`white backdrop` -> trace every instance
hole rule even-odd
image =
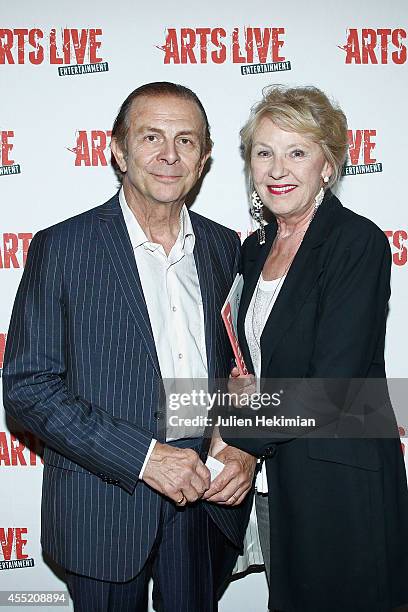
[[[23,0],[2,6],[0,21],[0,279],[2,290],[0,306],[0,369],[13,300],[22,272],[29,240],[36,231],[106,201],[118,187],[109,162],[109,131],[122,100],[136,87],[148,81],[169,80],[187,85],[198,94],[208,113],[214,142],[213,161],[193,209],[246,235],[252,228],[247,208],[238,134],[252,104],[260,98],[262,87],[271,83],[314,84],[336,99],[348,117],[350,132],[350,167],[337,192],[345,205],[375,221],[388,234],[393,254],[392,295],[386,350],[388,376],[407,377],[407,237],[408,225],[405,189],[408,124],[406,120],[408,7],[403,0],[385,2],[317,0],[313,3],[248,3],[242,0],[197,4],[181,0],[175,3],[89,0],[85,3]],[[39,459],[19,442],[13,441],[4,417],[0,412],[0,589],[55,590],[65,587],[43,561],[39,544],[39,519],[42,467]],[[231,585],[221,603],[221,612],[266,610],[267,591],[264,575],[251,575]],[[6,569],[6,560],[34,559],[34,567]],[[408,420],[400,423],[403,437],[408,429]]]

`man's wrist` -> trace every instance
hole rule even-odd
[[[138,477],[140,481],[143,477],[144,472],[151,455],[156,444],[157,440],[153,438],[152,438],[144,461]]]

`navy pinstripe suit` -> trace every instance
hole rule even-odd
[[[137,479],[152,437],[165,442],[161,402],[161,376],[148,314],[130,241],[117,195],[104,204],[40,232],[33,239],[13,310],[4,361],[4,399],[6,411],[45,441],[42,516],[42,547],[55,561],[72,572],[107,581],[128,581],[139,572],[149,555],[157,533],[162,497]],[[235,233],[190,211],[196,239],[194,253],[203,301],[209,378],[229,375],[231,352],[219,313],[238,267],[239,241]],[[205,503],[206,508],[220,529],[236,547],[241,547],[249,504],[232,509]]]

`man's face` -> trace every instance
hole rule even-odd
[[[197,181],[201,174],[205,163],[209,155],[203,153],[203,119],[199,109],[193,101],[167,95],[165,96],[141,96],[133,102],[129,115],[129,127],[127,139],[127,151],[121,151],[116,141],[112,140],[112,149],[121,170],[126,173],[122,184],[131,190],[136,199],[141,198],[150,202],[161,204],[181,202]]]

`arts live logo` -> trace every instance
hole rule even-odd
[[[34,567],[34,559],[29,557],[29,555],[26,551],[28,542],[28,527],[0,527],[0,570],[8,570],[12,569]]]
[[[156,47],[164,52],[164,64],[222,64],[230,62],[241,66],[241,74],[246,75],[291,70],[291,63],[284,57],[283,50],[285,39],[285,27],[251,27],[247,26],[242,28],[236,27],[229,31],[222,27],[172,28],[167,28],[164,44]]]
[[[37,467],[43,464],[42,456],[43,452],[43,445],[39,439],[34,436],[31,432],[25,431],[16,431],[12,433],[5,431],[0,431],[0,468],[5,467]]]
[[[0,378],[2,375],[4,358],[4,354],[6,341],[7,334],[5,333],[0,333]]]
[[[75,166],[108,166],[110,159],[110,146],[111,130],[78,130],[76,133],[76,144],[73,148],[67,147],[69,151],[75,154]]]
[[[245,239],[251,235],[254,231],[253,229],[246,229],[244,230],[235,230],[241,241],[241,243],[243,243]]]
[[[338,47],[345,51],[345,64],[395,64],[400,65],[405,63],[407,59],[407,50],[405,42],[407,37],[406,30],[401,28],[392,29],[390,28],[380,28],[376,29],[368,28],[350,28],[347,30],[346,43]]]
[[[406,441],[406,437],[408,436],[408,428],[405,426],[400,426],[399,424],[398,429],[401,441],[401,449],[403,454],[405,455],[405,451],[406,447],[404,440]]]
[[[348,130],[349,148],[347,161],[343,168],[343,175],[355,175],[371,173],[382,172],[383,168],[382,163],[378,162],[374,154],[376,146],[376,141],[377,131],[374,129],[361,129],[359,130]]]
[[[393,264],[398,266],[402,266],[407,264],[408,255],[407,246],[408,234],[407,230],[400,229],[398,230],[386,230],[384,233],[388,238],[390,242],[392,253],[392,258]]]
[[[26,262],[29,246],[33,236],[33,233],[29,232],[24,232],[14,233],[8,232],[6,233],[0,234],[0,269],[23,268]]]
[[[95,73],[109,71],[108,63],[100,56],[102,43],[101,38],[103,34],[102,29],[98,28],[83,29],[69,28],[60,29],[52,28],[48,33],[38,28],[24,28],[6,29],[2,28],[0,32],[0,64],[30,64],[37,66],[46,63],[52,65],[58,65],[58,74],[62,76]]]
[[[5,175],[11,175],[20,174],[21,170],[20,165],[15,163],[14,159],[12,159],[12,150],[15,144],[11,141],[14,139],[14,131],[10,130],[0,130],[0,176]]]

